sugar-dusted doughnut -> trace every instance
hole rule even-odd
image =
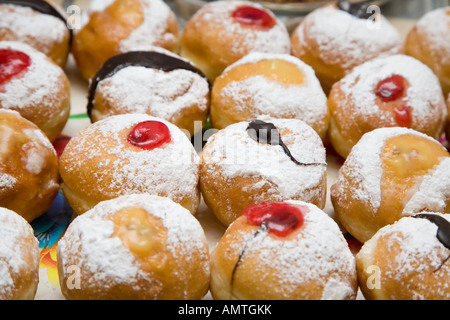
[[[212,82],[225,68],[251,52],[290,53],[290,41],[289,34],[283,22],[276,17],[270,10],[264,8],[260,4],[248,1],[226,1],[222,0],[207,3],[194,14],[187,22],[181,38],[181,55],[193,62]]]
[[[450,253],[450,214],[421,212],[411,217],[405,217],[393,224],[384,227],[377,232],[371,239],[366,242],[356,256],[356,262],[359,281],[362,293],[366,299],[375,300],[450,300],[450,265],[449,261]]]
[[[204,147],[201,156],[200,179],[200,186],[204,200],[208,207],[223,224],[228,225],[241,215],[243,209],[249,205],[266,201],[281,201],[292,199],[310,202],[321,208],[325,207],[326,195],[326,153],[322,141],[317,133],[303,121],[296,119],[266,119],[245,121],[233,124],[219,131],[209,138]]]
[[[211,254],[211,292],[214,299],[263,300],[334,300],[355,299],[358,286],[357,282],[355,260],[340,229],[334,220],[316,206],[306,202],[289,200],[284,202],[264,202],[245,208],[241,216],[231,224]]]
[[[401,52],[403,45],[400,33],[383,15],[373,16],[366,3],[351,3],[347,1],[339,1],[335,3],[328,4],[309,13],[299,24],[291,35],[292,54],[313,67],[327,95],[335,82],[342,78],[345,74],[356,66],[364,62],[383,55],[395,54]]]
[[[210,275],[209,256],[209,249],[203,229],[198,221],[187,209],[167,198],[145,194],[133,194],[119,197],[100,203],[83,215],[76,217],[58,243],[57,258],[59,277],[62,292],[66,299],[75,300],[93,299],[97,300],[154,299],[163,300],[200,299],[208,292]]]
[[[450,155],[444,147],[436,140],[426,135],[407,128],[394,127],[376,129],[364,135],[354,147],[343,165],[339,170],[336,182],[331,187],[331,200],[337,217],[347,231],[362,243],[368,240],[381,228],[386,225],[391,224],[403,217],[423,211],[438,212],[448,212],[450,208]]]
[[[162,119],[143,114],[125,114],[112,116],[96,122],[76,134],[66,146],[60,159],[60,173],[63,181],[62,189],[69,203],[77,214],[81,214],[95,206],[98,202],[126,194],[143,193],[155,194],[168,197],[188,209],[192,214],[196,213],[200,199],[200,194],[198,186],[199,178],[199,158],[192,144],[183,131],[174,125]]]
[[[438,140],[443,136],[448,114],[445,100],[438,79],[431,69],[418,60],[406,55],[392,55],[387,57],[373,59],[355,68],[341,80],[334,84],[328,99],[328,105],[331,115],[330,126],[328,134],[331,143],[337,152],[345,158],[353,147],[365,133],[377,128],[386,127],[407,127],[426,134]]]
[[[325,138],[329,123],[329,113],[327,105],[327,98],[312,68],[297,58],[287,54],[278,54],[254,52],[247,55],[228,67],[215,81],[212,89],[210,118],[213,128],[222,129],[232,123],[249,120],[262,116],[274,118],[294,118],[302,120],[314,128],[321,138]]]

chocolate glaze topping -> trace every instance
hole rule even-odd
[[[254,120],[249,123],[247,128],[247,132],[251,138],[260,143],[269,144],[273,146],[277,146],[278,145],[282,147],[285,153],[292,161],[298,165],[303,166],[326,166],[326,163],[302,163],[296,160],[292,155],[290,151],[287,146],[283,142],[279,133],[277,129],[273,123],[265,122],[261,120]]]
[[[107,78],[111,77],[116,73],[122,69],[131,66],[139,66],[161,70],[167,72],[179,69],[187,70],[198,74],[207,80],[211,89],[211,85],[205,75],[198,69],[188,62],[184,60],[158,52],[148,51],[132,51],[117,55],[106,61],[91,80],[89,86],[87,112],[90,117],[93,107],[93,103],[97,87],[99,82]]]
[[[41,13],[51,15],[63,21],[69,31],[70,35],[69,44],[72,44],[73,32],[68,26],[66,18],[55,8],[47,2],[43,0],[0,0],[0,4],[9,4],[13,5],[29,7]]]
[[[373,14],[372,12],[368,12],[368,10],[369,4],[363,2],[361,3],[353,3],[349,1],[341,0],[337,2],[337,4],[338,8],[343,11],[350,13],[352,15],[361,19],[366,19],[370,18]]]
[[[446,219],[441,216],[433,214],[418,214],[412,217],[417,218],[421,218],[426,219],[435,224],[439,227],[438,228],[436,236],[437,238],[441,243],[444,247],[450,250],[450,222]],[[439,270],[445,263],[446,261],[450,259],[450,254],[443,262],[435,271],[435,272]]]

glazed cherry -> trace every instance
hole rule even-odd
[[[162,145],[171,141],[171,137],[170,132],[168,128],[164,123],[157,121],[150,121],[152,120],[139,123],[133,127],[127,138],[130,143],[136,146],[146,150],[151,150],[159,147]]]
[[[31,61],[30,57],[26,54],[22,52],[10,49],[0,49],[0,85],[5,84],[13,78],[17,76],[24,71],[31,65]]]
[[[400,98],[404,93],[405,89],[404,82],[404,78],[399,75],[394,75],[378,83],[376,90],[376,95],[384,102],[389,102],[394,101]]]
[[[259,28],[268,29],[272,28],[276,24],[276,20],[266,11],[262,9],[256,7],[250,6],[239,6],[232,14],[233,19],[243,25],[259,27]]]
[[[404,106],[401,108],[394,108],[394,117],[398,125],[402,127],[406,127],[410,126],[412,121],[412,117],[411,112],[412,108],[408,106]]]
[[[268,231],[280,237],[285,237],[295,230],[302,226],[304,221],[304,215],[310,210],[304,206],[300,206],[282,202],[265,202],[249,206],[241,213],[245,215],[249,224],[259,226],[265,224]]]

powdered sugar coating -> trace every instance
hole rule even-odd
[[[89,211],[78,217],[70,224],[65,234],[58,243],[58,256],[64,266],[63,271],[72,264],[85,268],[94,276],[87,281],[94,285],[113,283],[135,283],[142,278],[151,280],[146,272],[140,268],[135,255],[126,248],[114,230],[113,215],[120,210],[128,208],[142,208],[149,214],[160,219],[167,231],[166,247],[176,259],[189,260],[192,254],[208,254],[205,234],[198,220],[186,209],[167,198],[152,195],[137,194],[123,196],[110,200],[102,202]],[[209,260],[205,255],[201,267],[209,272]]]
[[[418,34],[422,37],[427,40],[427,45],[429,45],[430,53],[436,60],[436,52],[443,52],[450,53],[450,6],[446,7],[440,8],[428,12],[417,22],[416,26]],[[437,63],[432,67],[441,67],[450,63],[450,54],[440,54],[438,60],[441,63]]]
[[[401,35],[398,31],[384,16],[380,15],[379,20],[375,25],[372,21],[358,18],[342,10],[337,9],[336,5],[328,5],[315,10],[306,16],[295,31],[300,43],[305,43],[311,41],[317,44],[317,52],[320,59],[330,65],[339,65],[345,70],[349,69],[381,54],[392,54],[400,52],[402,45]]]
[[[101,92],[102,96],[108,101],[124,112],[131,113],[147,113],[160,118],[170,121],[172,117],[176,116],[181,110],[197,105],[200,110],[205,111],[208,107],[208,101],[209,87],[208,82],[204,78],[197,74],[187,70],[179,69],[168,72],[144,67],[134,66],[130,66],[120,70],[112,76],[101,81],[98,85],[97,92]],[[102,116],[108,116],[108,111]]]
[[[334,186],[339,186],[338,188],[332,187],[333,196],[337,198],[340,202],[344,202],[350,201],[346,195],[358,200],[367,203],[375,213],[381,205],[381,181],[383,174],[381,154],[382,154],[386,141],[391,138],[407,134],[420,136],[436,143],[437,141],[426,135],[407,128],[393,127],[391,128],[384,128],[376,129],[364,135],[358,143],[354,146],[345,163],[341,168]],[[349,183],[356,185],[349,190]]]
[[[312,204],[300,201],[288,200],[287,203],[306,207],[310,210],[304,214],[304,222],[297,234],[288,238],[281,238],[270,236],[267,230],[261,230],[256,237],[253,233],[241,231],[237,240],[231,242],[231,248],[242,251],[244,243],[246,247],[240,264],[244,266],[246,257],[257,257],[258,264],[254,271],[264,275],[267,267],[277,272],[266,276],[272,281],[276,281],[278,285],[272,288],[280,293],[280,297],[287,296],[300,286],[311,281],[317,281],[316,287],[322,286],[323,294],[321,299],[348,299],[356,296],[355,286],[356,278],[355,260],[337,224],[324,212]]]
[[[39,253],[38,241],[35,237],[32,247],[27,245],[24,240],[34,236],[33,230],[26,220],[14,212],[4,208],[0,208],[0,232],[1,236],[0,247],[0,296],[7,297],[13,292],[15,285],[13,278],[17,278],[20,273],[25,269],[34,268],[37,272],[40,260]],[[28,265],[28,257],[32,256],[32,265]]]
[[[167,25],[170,17],[176,19],[169,6],[163,0],[139,0],[143,10],[144,22],[127,37],[119,43],[120,52],[125,52],[133,50],[144,50],[148,45],[163,41],[165,43],[176,43],[178,40],[177,35],[167,32]]]
[[[0,49],[8,49],[20,51],[28,55],[31,60],[31,64],[23,75],[15,77],[3,85],[0,91],[0,104],[2,108],[20,111],[26,108],[32,108],[38,110],[43,117],[51,119],[60,115],[61,111],[61,103],[66,97],[66,93],[61,91],[61,77],[65,76],[62,69],[49,61],[45,55],[26,44],[14,41],[0,41]]]
[[[68,144],[62,157],[65,162],[64,169],[70,175],[81,173],[80,179],[86,178],[85,169],[86,163],[90,163],[95,168],[93,174],[96,178],[96,187],[101,194],[111,197],[133,193],[149,193],[165,195],[174,200],[178,201],[187,195],[197,194],[199,157],[185,134],[174,125],[162,119],[143,114],[123,114],[109,117],[94,123],[74,136]],[[120,133],[127,132],[136,124],[148,120],[163,122],[170,129],[171,141],[162,147],[151,150],[145,150],[132,146]],[[80,181],[79,187],[85,185],[87,181]],[[84,191],[90,193],[89,189]]]
[[[238,177],[254,177],[262,179],[257,185],[250,186],[257,193],[261,187],[267,184],[272,185],[268,192],[271,196],[279,196],[282,200],[302,195],[306,198],[313,198],[319,192],[318,188],[326,172],[326,165],[310,166],[300,166],[293,162],[285,153],[281,146],[274,146],[267,144],[259,143],[251,138],[247,131],[249,122],[245,121],[231,125],[221,130],[210,138],[205,147],[209,156],[204,160],[208,176],[223,175],[226,179]],[[295,119],[265,119],[263,120],[272,122],[280,132],[287,131],[282,137],[283,141],[288,147],[293,157],[301,163],[326,163],[325,149],[320,138],[316,132],[303,121]],[[261,202],[267,194],[261,194]]]
[[[37,42],[44,53],[49,54],[54,43],[61,43],[65,38],[67,34],[67,28],[62,20],[54,16],[38,12],[29,7],[9,4],[0,4],[0,35],[7,32],[15,35],[11,38],[4,38],[1,40],[12,40]]]
[[[343,108],[340,112],[346,112],[346,106],[353,106],[352,111],[358,115],[363,119],[368,119],[375,116],[387,126],[396,126],[397,124],[390,111],[382,111],[377,103],[377,99],[376,90],[378,83],[395,75],[399,75],[406,79],[409,84],[406,95],[403,99],[404,103],[411,108],[412,121],[411,126],[413,128],[422,129],[424,123],[432,123],[437,122],[437,127],[441,127],[437,132],[443,133],[443,125],[447,116],[447,110],[439,80],[430,68],[418,60],[409,56],[399,54],[370,60],[355,68],[339,82],[341,90],[344,94],[343,101],[339,103],[339,107]]]
[[[437,273],[433,273],[443,262],[443,261],[450,253],[437,238],[437,225],[426,219],[409,217],[404,217],[395,223],[381,228],[367,244],[363,246],[360,253],[363,257],[373,253],[374,246],[380,245],[381,238],[384,242],[382,246],[388,249],[395,248],[397,253],[394,259],[382,267],[381,274],[383,279],[401,282],[401,286],[406,290],[410,291],[414,299],[424,299],[423,292],[427,292],[432,296],[437,297],[450,298],[449,282],[450,274],[450,269],[447,263],[442,266]],[[425,277],[432,277],[438,280],[431,287],[427,284],[429,280],[425,280]],[[446,214],[437,214],[450,221],[450,215]],[[414,273],[413,281],[407,281]],[[386,254],[391,253],[387,250]]]
[[[253,51],[279,53],[290,53],[290,41],[289,34],[284,24],[271,12],[267,11],[277,23],[271,28],[262,30],[246,28],[242,27],[240,23],[233,21],[232,12],[241,6],[246,5],[251,6],[265,10],[260,4],[246,1],[215,1],[207,4],[193,16],[192,20],[196,21],[197,25],[201,30],[202,23],[214,20],[215,27],[223,29],[218,35],[218,38],[236,40],[228,42],[228,48],[237,55],[242,56]],[[202,19],[196,18],[202,12]]]
[[[243,111],[250,113],[253,117],[268,115],[279,118],[297,118],[302,120],[311,125],[316,125],[320,123],[325,127],[325,122],[324,118],[328,111],[326,102],[327,98],[313,69],[299,59],[287,54],[276,54],[270,53],[252,52],[225,69],[223,73],[225,78],[228,71],[240,65],[256,63],[265,60],[283,60],[294,65],[303,73],[305,78],[303,83],[299,85],[295,84],[289,85],[282,84],[259,75],[249,77],[239,81],[233,81],[227,84],[220,92],[219,97],[232,97],[237,109]]]

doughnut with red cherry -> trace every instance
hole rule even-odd
[[[167,197],[187,208],[192,214],[196,213],[200,201],[199,180],[199,157],[190,141],[182,130],[174,125],[162,119],[143,114],[124,114],[109,117],[94,123],[79,132],[69,141],[60,158],[60,173],[63,181],[62,190],[69,203],[77,214],[81,214],[92,208],[101,201],[110,199],[122,195],[138,193],[148,193]]]
[[[179,27],[175,14],[163,0],[115,0],[109,1],[97,0],[91,2],[88,9],[89,15],[88,21],[74,36],[72,51],[79,70],[85,79],[91,79],[106,60],[118,54],[130,51],[145,50],[150,46],[158,46],[174,52],[178,51],[179,45]]]
[[[411,217],[405,217],[393,224],[384,227],[377,232],[371,239],[366,242],[356,256],[356,264],[361,291],[366,299],[371,300],[450,300],[450,294],[450,236],[450,214],[421,212]]]
[[[208,3],[198,10],[187,22],[181,38],[181,55],[193,62],[198,68],[204,72],[211,82],[222,73],[225,68],[251,52],[284,53],[290,53],[290,41],[289,34],[284,24],[269,10],[256,3],[247,1],[226,1],[222,0]]]
[[[21,215],[29,222],[45,213],[50,207],[59,190],[59,183],[58,160],[56,152],[51,143],[45,135],[36,125],[22,117],[18,112],[0,109],[0,192],[0,207],[7,208]]]
[[[211,254],[211,292],[214,299],[227,300],[231,299],[250,300],[351,300],[356,298],[358,287],[355,260],[340,229],[334,220],[316,206],[302,201],[289,200],[282,202],[264,202],[250,206],[244,209],[241,216],[231,224]]]
[[[329,114],[327,104],[327,98],[312,68],[297,58],[287,54],[279,54],[252,52],[230,66],[215,80],[211,95],[211,105],[210,118],[213,128],[222,129],[230,124],[264,116],[275,118],[294,118],[302,120],[315,129],[321,138],[325,138],[329,123]]]
[[[64,71],[49,58],[42,53],[38,51],[26,44],[14,41],[0,41],[0,108],[17,111],[25,118],[36,124],[48,137],[52,142],[57,139],[65,126],[69,116],[70,110],[70,86],[69,81]]]
[[[380,56],[400,53],[403,46],[402,38],[398,30],[382,15],[374,16],[366,3],[350,3],[350,1],[339,1],[335,3],[328,4],[313,11],[302,20],[291,35],[292,54],[302,60],[314,69],[327,95],[333,84],[355,67],[367,61]]]
[[[365,133],[380,127],[407,127],[426,134],[438,140],[443,137],[448,114],[445,100],[437,77],[429,68],[417,59],[404,55],[393,55],[388,57],[378,58],[364,63],[354,69],[342,79],[334,84],[328,99],[328,105],[331,114],[330,127],[328,133],[331,144],[340,155],[345,158],[353,147]]]
[[[403,217],[412,215],[424,211],[450,213],[450,155],[440,142],[424,134],[408,128],[394,127],[376,129],[364,135],[354,147],[342,166],[339,170],[336,181],[331,187],[331,201],[338,219],[349,233],[362,243],[368,240],[380,229],[386,225],[391,224]]]
[[[144,113],[164,119],[187,131],[192,136],[196,131],[201,130],[206,122],[209,109],[210,95],[210,86],[208,80],[203,73],[186,60],[166,50],[161,49],[157,51],[133,51],[117,55],[106,61],[89,84],[89,94],[87,110],[92,122],[100,120],[112,115],[130,113]]]
[[[326,153],[322,141],[317,133],[303,121],[296,119],[258,119],[235,123],[219,131],[209,138],[204,147],[201,155],[200,178],[200,185],[204,201],[213,213],[224,225],[228,225],[240,216],[244,208],[252,204],[268,201],[282,201],[290,199],[310,202],[324,209],[326,198]]]
[[[29,223],[22,217],[15,212],[5,208],[0,208],[0,272],[1,276],[0,281],[0,300],[33,300],[36,293],[39,281],[39,271],[40,255],[39,244]]]
[[[408,34],[405,44],[405,53],[414,57],[425,63],[434,71],[440,80],[443,91],[446,96],[450,93],[450,6],[432,10],[419,19],[414,27]]]
[[[53,60],[59,66],[63,68],[66,64],[70,51],[72,39],[72,31],[68,26],[65,15],[62,10],[53,2],[42,0],[0,0],[0,41],[17,41],[25,43],[42,52]]]
[[[208,292],[210,277],[209,250],[204,231],[196,218],[191,215],[189,211],[166,197],[144,194],[135,194],[122,196],[100,203],[84,214],[76,217],[58,243],[57,252],[58,273],[62,293],[67,300],[141,300],[184,300],[200,299]]]

